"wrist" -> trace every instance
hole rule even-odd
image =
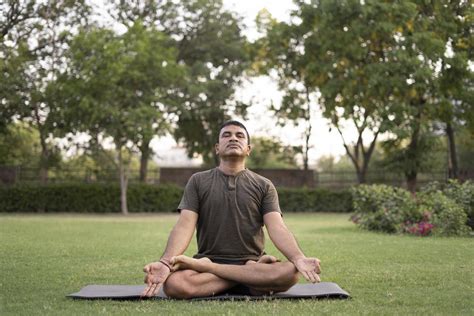
[[[161,258],[158,262],[159,262],[166,266],[171,272],[172,268],[171,270],[171,264],[170,260],[165,258]]]
[[[302,259],[304,259],[307,258],[303,255],[299,255],[289,258],[289,261],[293,263],[294,265],[298,260]]]

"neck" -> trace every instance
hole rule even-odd
[[[224,159],[222,160],[221,160],[218,168],[225,174],[230,175],[235,175],[239,173],[241,171],[245,169],[245,160],[232,160]]]

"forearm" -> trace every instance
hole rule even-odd
[[[166,260],[172,259],[171,257],[183,254],[189,245],[194,233],[195,227],[195,223],[186,218],[180,217],[178,221],[172,230],[169,236],[166,247],[163,253],[162,258]]]
[[[292,233],[288,229],[285,225],[281,225],[276,227],[271,230],[269,230],[269,234],[270,238],[279,251],[290,261],[294,263],[298,258],[305,257],[296,240]]]

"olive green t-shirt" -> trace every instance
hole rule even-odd
[[[207,257],[211,259],[238,260],[257,260],[264,252],[263,215],[270,212],[281,212],[279,205],[277,192],[271,181],[247,169],[243,170],[234,176],[224,174],[220,169],[216,168],[210,170],[197,173],[190,178],[186,186],[183,196],[177,210],[186,209],[198,213],[197,234],[198,252],[195,256],[196,258]]]

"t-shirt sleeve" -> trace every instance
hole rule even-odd
[[[196,177],[193,175],[188,181],[184,190],[184,192],[181,200],[177,209],[179,213],[182,209],[185,209],[193,211],[197,213],[199,213],[199,202],[198,189],[196,183]]]
[[[278,194],[276,189],[272,183],[271,182],[267,184],[267,189],[266,193],[263,198],[262,207],[261,211],[263,216],[264,214],[271,212],[279,212],[281,215],[281,210],[279,204]]]

